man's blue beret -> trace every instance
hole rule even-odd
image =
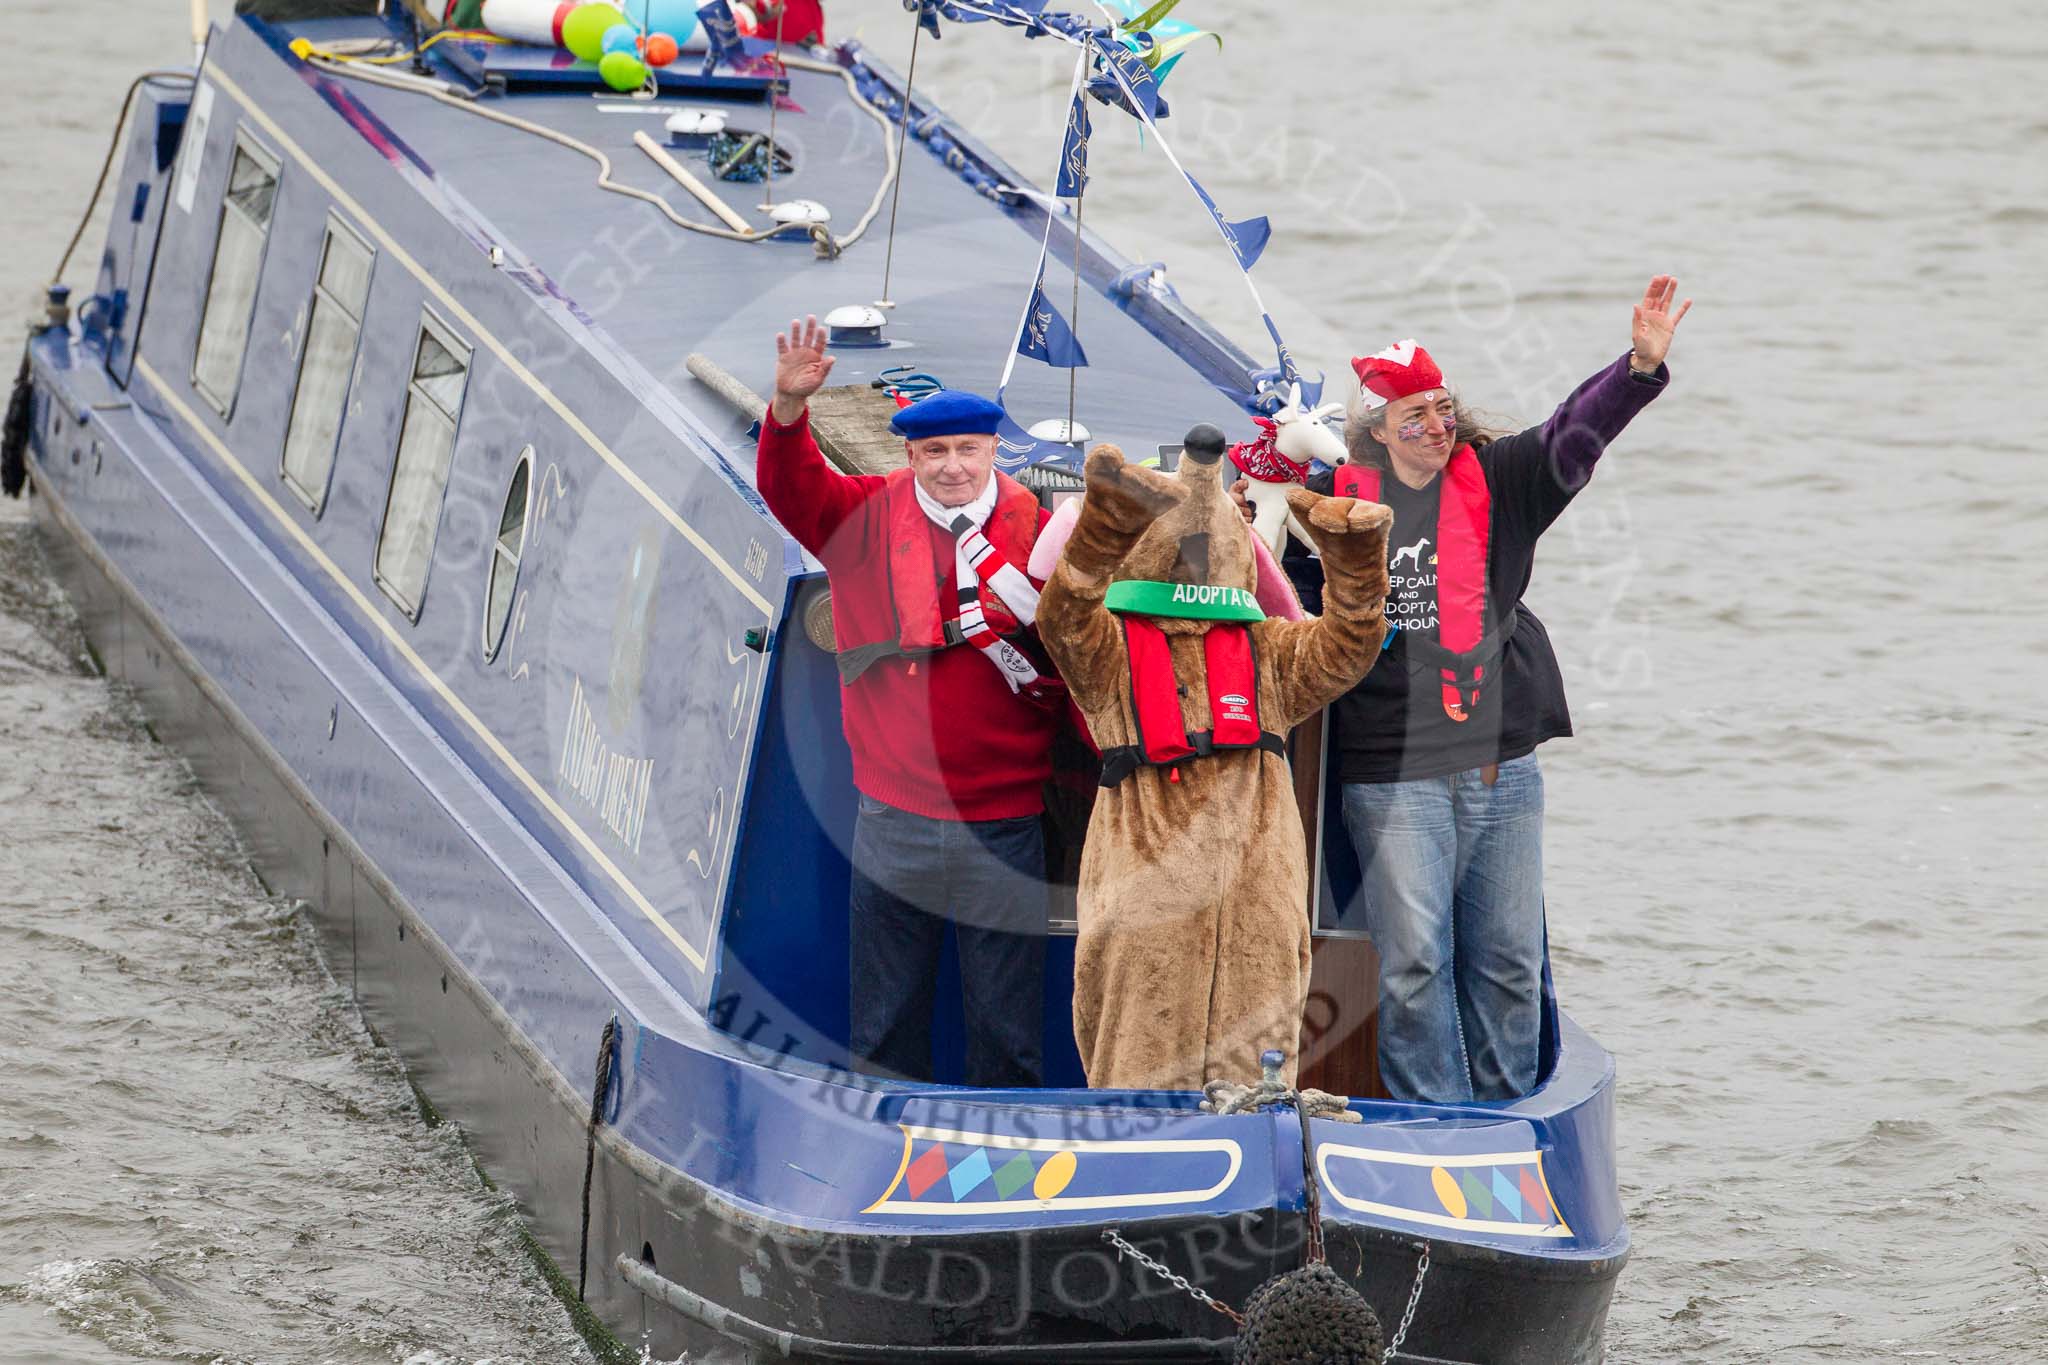
[[[910,440],[961,434],[995,434],[1005,413],[1001,406],[985,397],[965,391],[940,389],[898,411],[890,423],[891,430]]]

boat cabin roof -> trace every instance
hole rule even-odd
[[[896,77],[852,47],[836,55],[849,74],[792,68],[773,134],[795,164],[774,183],[774,200],[811,199],[829,208],[831,232],[844,238],[880,198],[872,225],[836,259],[824,259],[802,232],[750,244],[677,228],[655,207],[600,188],[594,160],[548,135],[565,135],[607,157],[614,182],[665,197],[683,217],[710,223],[713,215],[634,141],[641,132],[667,147],[666,116],[681,109],[717,109],[735,132],[769,132],[767,88],[666,88],[652,101],[619,96],[594,78],[527,80],[539,50],[521,49],[508,89],[474,100],[473,107],[532,125],[519,128],[415,91],[307,71],[338,117],[383,148],[393,164],[474,240],[531,266],[620,360],[641,370],[728,439],[726,454],[750,471],[752,448],[727,404],[686,375],[684,357],[699,351],[766,395],[774,332],[796,317],[880,299],[890,246],[889,163],[894,130],[868,112],[852,85],[893,104]],[[993,393],[1013,341],[1045,221],[1041,198],[984,193],[974,178],[1030,189],[1030,183],[920,100],[905,155],[889,285],[888,347],[840,350],[835,383],[864,383],[889,366],[909,366],[957,387]],[[1076,418],[1093,436],[1146,456],[1199,421],[1243,424],[1245,409],[1215,381],[1243,380],[1248,360],[1175,301],[1141,290],[1136,305],[1105,292],[1128,263],[1087,237],[1076,333],[1092,363],[1077,372]],[[1007,396],[1012,415],[1024,425],[1067,415],[1068,373],[1020,358]],[[677,145],[668,149],[750,226],[768,227],[763,184],[717,181],[705,147]],[[392,34],[383,21],[368,17],[265,25],[274,45],[301,36],[325,49]],[[444,40],[430,51],[434,76],[469,91],[477,66],[508,50]],[[1047,285],[1068,312],[1072,235],[1058,223]],[[686,84],[699,58],[685,53],[670,83]]]

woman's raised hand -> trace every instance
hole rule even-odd
[[[800,415],[809,397],[821,389],[836,361],[826,350],[827,332],[814,316],[808,316],[800,323],[793,319],[787,334],[777,333],[773,408],[776,419],[787,425]]]
[[[1689,297],[1673,311],[1672,306],[1677,287],[1675,277],[1659,275],[1651,279],[1641,302],[1634,306],[1631,367],[1644,372],[1654,372],[1664,361],[1677,326],[1694,301]]]

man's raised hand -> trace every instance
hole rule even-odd
[[[793,319],[787,334],[778,333],[776,340],[775,394],[770,407],[775,420],[784,425],[792,424],[803,412],[809,397],[820,389],[834,366],[835,358],[826,353],[827,332],[814,316],[808,316],[800,323]]]
[[[1677,326],[1693,303],[1689,297],[1673,313],[1672,304],[1678,285],[1674,277],[1659,275],[1651,279],[1641,302],[1634,307],[1631,367],[1644,372],[1654,372],[1664,361]]]

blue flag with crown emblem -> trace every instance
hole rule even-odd
[[[1089,92],[1106,103],[1122,107],[1146,120],[1156,120],[1167,116],[1167,108],[1159,93],[1156,74],[1145,63],[1141,56],[1118,42],[1111,41],[1095,48],[1097,59],[1107,68],[1113,68],[1091,78],[1088,83]]]
[[[1260,257],[1271,236],[1270,220],[1263,215],[1237,222],[1227,221],[1213,198],[1193,175],[1187,174],[1188,183],[1208,210],[1244,270],[1249,271]]]
[[[1017,350],[1020,355],[1060,368],[1079,368],[1088,366],[1086,355],[1067,322],[1045,296],[1042,273],[1028,302]]]
[[[698,7],[696,12],[707,41],[707,49],[701,74],[709,75],[721,65],[731,66],[745,54],[736,19],[727,0],[711,0]]]
[[[1088,179],[1087,158],[1091,127],[1085,94],[1077,92],[1070,108],[1054,194],[1060,197],[1077,197],[1082,194]]]
[[[1270,313],[1262,312],[1262,320],[1276,347],[1278,362],[1273,375],[1279,383],[1285,385],[1299,384],[1300,388],[1300,402],[1305,407],[1312,408],[1320,403],[1325,381],[1320,376],[1312,380],[1303,378],[1291,353]]]

